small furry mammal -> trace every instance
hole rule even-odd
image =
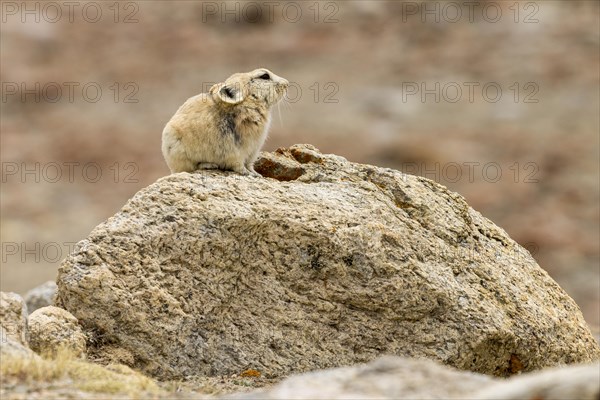
[[[200,169],[215,169],[232,170],[243,175],[260,175],[254,171],[253,164],[266,138],[271,120],[271,107],[277,103],[286,92],[289,82],[266,69],[262,68],[246,73],[237,73],[231,76],[224,82],[213,85],[207,93],[203,93],[190,98],[181,106],[164,128],[162,136],[162,153],[171,172],[190,172]]]

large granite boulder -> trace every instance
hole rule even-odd
[[[466,370],[501,376],[563,364],[592,361],[600,358],[599,348],[574,301],[540,268],[530,254],[498,227],[468,206],[463,197],[430,180],[375,166],[352,163],[339,156],[322,154],[309,145],[298,145],[272,153],[264,153],[254,168],[268,178],[246,177],[229,172],[207,171],[169,175],[137,193],[118,213],[94,229],[59,268],[57,305],[69,311],[81,322],[89,338],[91,356],[123,362],[162,379],[198,374],[215,375],[238,373],[252,367],[266,376],[280,376],[304,371],[367,362],[383,354],[428,358]]]

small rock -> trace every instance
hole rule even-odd
[[[290,181],[298,179],[305,171],[298,161],[282,156],[282,152],[278,153],[262,153],[257,160],[254,167],[257,172],[266,177],[272,178],[281,181]]]
[[[0,292],[0,324],[4,329],[2,339],[6,337],[26,347],[28,344],[27,317],[27,309],[24,301],[18,294],[10,292]]]
[[[4,362],[9,357],[23,358],[24,357],[38,357],[35,353],[21,342],[15,339],[13,334],[9,333],[4,327],[5,326],[0,326],[0,362]]]
[[[50,354],[54,354],[61,348],[66,348],[70,350],[78,357],[84,357],[86,348],[86,338],[76,318],[66,310],[52,306],[47,306],[34,311],[29,317],[30,341],[30,348],[41,355]]]
[[[579,365],[555,368],[535,373],[526,374],[499,382],[473,394],[470,398],[485,400],[516,400],[527,399],[560,400],[568,399],[591,400],[598,400],[600,396],[600,362],[595,364]]]
[[[282,154],[286,154],[288,151],[290,155],[299,162],[303,164],[311,162],[320,164],[323,163],[323,157],[321,153],[314,146],[305,144],[306,145],[294,145],[287,149],[280,149]]]
[[[36,310],[40,308],[53,305],[53,299],[55,295],[57,290],[57,284],[53,281],[48,281],[43,284],[36,287],[27,292],[24,297],[29,313],[31,313]]]

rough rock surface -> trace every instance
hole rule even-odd
[[[5,362],[6,359],[10,357],[17,357],[21,358],[26,357],[38,357],[31,349],[24,345],[20,342],[14,339],[14,336],[11,336],[9,332],[2,326],[0,326],[0,365]]]
[[[24,346],[28,346],[27,313],[27,309],[24,301],[18,294],[10,292],[0,292],[0,325],[4,328],[3,335],[0,339],[2,341],[5,337],[8,337]]]
[[[291,377],[271,389],[224,397],[230,399],[244,399],[248,400],[269,399],[283,400],[288,399],[425,399],[440,399],[463,398],[487,385],[494,383],[494,379],[485,375],[461,371],[439,364],[433,361],[386,356],[364,365],[312,372]]]
[[[173,174],[138,192],[116,215],[94,229],[87,239],[81,241],[59,269],[57,304],[75,315],[91,336],[96,335],[92,352],[116,346],[133,355],[135,367],[162,378],[199,374],[231,374],[254,368],[268,377],[370,361],[383,354],[430,358],[466,370],[503,376],[560,364],[591,361],[600,358],[600,350],[572,299],[538,266],[533,258],[501,229],[469,207],[464,198],[427,179],[384,168],[351,163],[339,156],[322,154],[310,146],[299,145],[262,156],[255,170],[274,179],[246,177],[227,172],[212,171]]]
[[[85,355],[86,343],[86,337],[78,323],[77,319],[66,310],[52,306],[47,306],[34,311],[29,317],[28,321],[30,336],[29,342],[31,349],[41,355],[50,354],[54,354],[62,347],[70,349],[74,355],[80,357]]]
[[[31,357],[35,355],[28,346],[27,309],[24,301],[18,294],[10,292],[0,292],[0,364],[3,358],[7,358],[8,356]]]
[[[506,380],[495,379],[484,375],[459,371],[432,361],[387,356],[364,365],[312,372],[291,377],[269,389],[227,396],[224,398],[249,400],[260,399],[307,399],[442,399],[513,400],[531,399],[552,400],[579,399],[584,400],[597,400],[600,393],[600,364],[580,365],[558,368],[516,376]]]
[[[48,281],[43,284],[36,287],[27,292],[24,297],[29,313],[31,313],[40,308],[53,305],[53,299],[55,295],[57,290],[57,284],[53,281]]]

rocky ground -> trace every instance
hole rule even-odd
[[[476,7],[472,19],[466,6],[458,19],[443,2],[430,3],[439,9],[428,15],[417,3],[389,1],[343,2],[300,3],[302,14],[296,19],[291,8],[257,15],[254,9],[240,8],[241,18],[226,13],[223,7],[242,7],[243,3],[216,2],[217,10],[207,9],[207,3],[154,1],[120,4],[118,11],[101,2],[102,16],[96,21],[77,7],[70,22],[66,6],[59,21],[52,21],[53,13],[21,18],[20,9],[8,10],[0,28],[2,51],[0,77],[4,86],[0,123],[2,147],[1,231],[3,251],[1,289],[22,293],[56,276],[57,267],[78,241],[123,205],[134,193],[168,173],[160,152],[160,133],[165,123],[184,100],[233,73],[264,65],[296,84],[274,122],[266,150],[304,142],[355,161],[396,168],[435,180],[462,194],[472,206],[507,231],[513,239],[530,250],[538,262],[578,302],[590,324],[600,325],[598,169],[599,3],[590,1],[494,2],[502,11],[498,19]],[[495,102],[494,89],[500,86],[503,96]],[[99,86],[103,95],[96,101],[93,90]],[[472,102],[468,85],[475,85]]]
[[[465,198],[430,180],[391,169],[349,162],[341,156],[323,154],[311,145],[296,145],[261,155],[255,167],[263,178],[218,171],[173,174],[141,190],[117,213],[95,228],[61,265],[55,286],[49,282],[29,292],[25,300],[15,293],[0,292],[0,396],[9,399],[53,398],[256,399],[416,399],[597,399],[600,394],[600,348],[576,304],[516,241],[466,203]]]

